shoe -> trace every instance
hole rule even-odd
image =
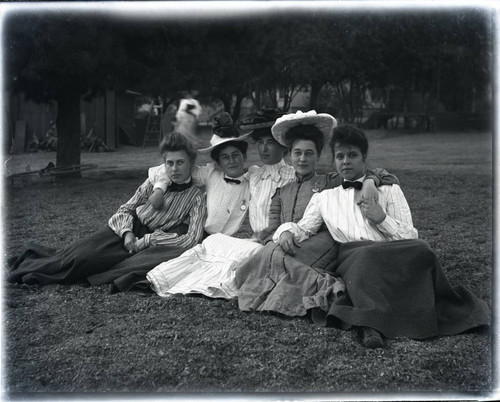
[[[120,292],[120,289],[113,283],[112,282],[109,286],[108,291],[109,294],[115,294]]]
[[[375,349],[384,347],[384,342],[382,336],[380,332],[372,328],[366,327],[360,327],[360,334],[361,344],[365,347],[369,349]]]

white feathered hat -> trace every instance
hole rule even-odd
[[[306,112],[298,111],[295,113],[284,115],[276,120],[275,124],[271,127],[272,134],[276,141],[285,146],[289,145],[286,141],[286,133],[293,127],[301,125],[310,125],[319,129],[324,136],[325,143],[328,143],[334,129],[337,125],[336,119],[331,115],[324,113],[317,114],[315,110],[313,110]]]

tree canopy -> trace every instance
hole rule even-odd
[[[119,91],[130,89],[173,101],[184,91],[195,90],[205,99],[220,99],[236,119],[239,114],[243,97],[251,97],[256,107],[274,107],[278,91],[285,97],[284,111],[288,110],[293,96],[302,88],[310,91],[310,108],[320,108],[318,101],[321,90],[327,86],[332,89],[337,112],[349,119],[362,102],[366,88],[400,88],[403,92],[418,91],[430,94],[450,110],[466,110],[471,107],[472,95],[487,88],[491,73],[491,16],[487,11],[471,9],[389,13],[381,11],[363,13],[329,12],[314,9],[306,12],[273,12],[258,17],[198,18],[185,19],[165,18],[146,19],[123,18],[105,13],[51,12],[27,12],[11,13],[5,21],[4,37],[6,90],[21,91],[38,101],[57,100],[59,107],[58,126],[62,145],[57,159],[65,162],[76,160],[79,130],[77,112],[80,96],[91,96],[107,89]]]

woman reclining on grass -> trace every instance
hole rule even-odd
[[[144,277],[145,273],[163,261],[176,257],[199,242],[202,238],[206,207],[204,195],[191,181],[191,170],[196,158],[196,152],[191,144],[179,133],[172,133],[160,144],[160,152],[164,160],[165,170],[174,183],[164,195],[163,208],[157,210],[147,201],[153,190],[153,185],[148,179],[139,187],[133,197],[119,208],[117,212],[110,218],[107,226],[94,234],[79,240],[59,251],[39,245],[33,245],[20,256],[11,261],[13,271],[7,276],[7,281],[35,285],[43,285],[51,283],[64,283],[68,284],[85,281],[91,284],[107,282],[106,272],[110,270],[123,270],[129,273],[129,280],[134,281],[139,267],[144,271],[137,275]]]
[[[221,234],[215,234],[206,238],[203,243],[186,252],[180,257],[161,264],[149,273],[148,277],[157,293],[164,297],[177,293],[200,293],[210,297],[232,298],[237,296],[237,287],[235,281],[235,267],[250,256],[260,252],[263,247],[256,239],[239,239]],[[331,137],[331,131],[336,121],[329,115],[312,112],[305,113],[300,112],[292,115],[297,124],[294,140],[290,150],[295,180],[278,189],[272,199],[269,220],[270,226],[260,232],[261,237],[271,233],[283,222],[291,221],[296,222],[300,219],[307,204],[313,194],[327,188],[331,188],[341,184],[341,178],[337,174],[321,175],[316,174],[316,164],[321,154],[325,138]],[[333,245],[333,241],[327,230],[316,237],[325,243],[314,243],[314,248],[305,250],[302,254],[307,262],[323,270],[333,261],[330,251]],[[377,184],[391,184],[398,181],[395,177],[380,169],[376,169],[375,174],[369,176]],[[327,284],[336,279],[328,277],[323,284],[316,284],[318,288],[330,289]],[[368,180],[364,190],[369,194],[369,186],[373,187],[373,192],[377,194],[376,187]],[[269,124],[266,137],[272,136]],[[317,251],[324,254],[321,258],[317,258]],[[218,205],[224,211],[224,205]],[[281,147],[286,145],[275,143]]]
[[[460,333],[473,328],[489,324],[489,309],[486,303],[461,286],[451,287],[438,260],[426,242],[419,240],[406,199],[398,185],[379,187],[379,202],[363,199],[356,202],[356,195],[365,182],[368,142],[363,132],[353,127],[345,126],[335,128],[331,146],[336,168],[343,179],[342,186],[313,195],[299,223],[285,223],[278,228],[273,237],[281,246],[272,257],[271,264],[254,271],[241,267],[238,271],[250,271],[248,275],[240,279],[239,303],[242,310],[274,311],[290,315],[286,309],[289,299],[303,298],[303,303],[311,313],[313,321],[320,325],[329,325],[341,328],[358,327],[362,345],[371,348],[383,347],[382,334],[388,337],[407,337],[419,339]],[[302,248],[315,240],[315,235],[324,224],[335,241],[335,266],[332,273],[344,280],[347,296],[334,298],[327,294],[311,294],[304,291],[303,277],[309,278],[309,282],[324,281],[325,274],[302,263],[296,257]],[[276,124],[273,130],[278,137],[287,133]],[[245,263],[250,266],[254,263],[250,260]]]

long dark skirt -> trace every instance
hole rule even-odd
[[[87,279],[91,285],[99,285],[114,282],[117,291],[126,291],[135,288],[145,289],[150,287],[150,283],[146,279],[146,274],[158,265],[162,263],[178,257],[186,251],[186,248],[175,246],[155,246],[144,250],[117,264],[110,269],[100,273],[89,276]]]
[[[329,274],[336,266],[336,260],[338,244],[334,242],[328,231],[324,231],[303,243],[294,257],[284,253],[278,243],[269,243],[255,255],[249,258],[236,269],[236,281],[238,285],[238,303],[241,311],[272,311],[291,316],[304,316],[309,309],[319,306],[326,310],[332,305],[344,289],[342,282]]]
[[[11,262],[12,270],[8,276],[6,281],[36,285],[59,283],[70,284],[85,281],[88,277],[93,278],[92,284],[99,284],[108,283],[129,273],[135,273],[138,266],[144,273],[141,279],[145,280],[145,275],[150,269],[169,258],[167,251],[175,249],[174,256],[180,255],[184,251],[177,247],[152,247],[135,254],[131,254],[123,247],[123,240],[107,226],[91,235],[76,241],[59,251],[55,249],[33,244],[20,256]],[[133,234],[140,237],[151,231],[136,219],[134,223]],[[172,231],[178,233],[185,233],[185,225]],[[132,278],[129,277],[124,279],[129,289]],[[106,270],[117,274],[106,275]],[[137,275],[134,280],[139,280]]]
[[[340,244],[336,274],[343,278],[350,299],[350,303],[345,303],[345,299],[333,303],[328,310],[327,317],[317,309],[312,316],[314,321],[321,325],[326,324],[344,328],[349,325],[373,327],[388,337],[406,337],[422,339],[440,335],[452,335],[490,323],[490,312],[487,304],[462,286],[451,286],[443,272],[440,263],[428,244],[421,240],[403,240],[383,243],[365,242],[357,242]]]

